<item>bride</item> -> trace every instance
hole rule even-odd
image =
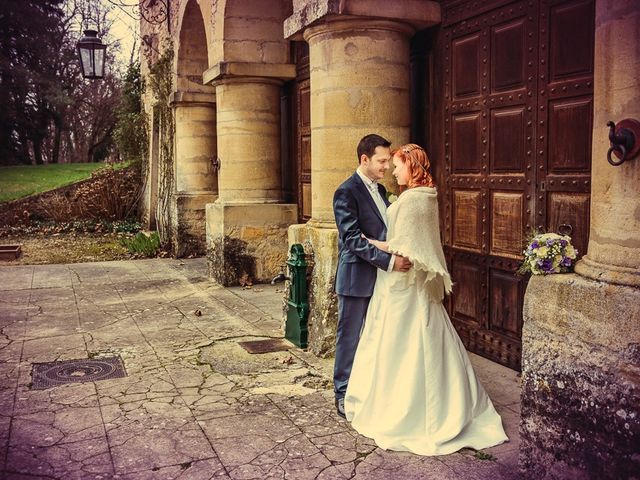
[[[407,144],[393,153],[394,175],[399,185],[407,188],[387,210],[389,224],[388,241],[368,240],[378,248],[407,257],[414,266],[408,273],[378,271],[373,295],[370,302],[354,361],[345,399],[345,415],[358,432],[375,440],[382,449],[408,451],[422,455],[443,455],[468,447],[479,449],[491,447],[507,440],[500,417],[475,375],[464,346],[453,327],[442,303],[445,293],[450,293],[452,285],[440,241],[437,196],[429,170],[429,162],[425,151],[416,144]]]

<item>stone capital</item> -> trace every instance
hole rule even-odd
[[[303,31],[311,26],[338,19],[357,18],[365,20],[383,20],[404,23],[411,27],[414,31],[426,28],[441,22],[441,10],[439,2],[427,0],[404,0],[400,3],[387,0],[304,0],[296,3],[296,7],[292,15],[284,21],[284,37],[293,40],[301,40]]]
[[[296,68],[295,64],[279,64],[267,63],[245,62],[221,62],[206,70],[203,74],[203,83],[206,84],[216,85],[222,83],[226,83],[234,79],[253,79],[253,81],[272,82],[280,83],[286,80],[295,78],[296,72]]]
[[[209,106],[213,108],[215,107],[216,97],[214,92],[210,93],[181,91],[172,92],[169,98],[169,105],[174,107],[177,106]]]
[[[341,17],[332,17],[331,21],[320,22],[310,27],[305,29],[303,36],[305,41],[310,42],[313,37],[325,34],[336,35],[336,34],[353,32],[358,30],[367,32],[382,31],[400,32],[408,37],[415,33],[415,28],[408,24],[395,21],[381,20],[374,20],[355,17],[349,17],[343,16]]]

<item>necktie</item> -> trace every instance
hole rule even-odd
[[[369,186],[370,192],[373,199],[382,217],[385,224],[387,224],[386,211],[386,206],[381,196],[379,191],[377,182],[372,182]]]

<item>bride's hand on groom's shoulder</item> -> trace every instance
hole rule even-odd
[[[366,240],[377,248],[386,252],[390,251],[389,250],[389,246],[388,242],[381,241],[373,239],[368,238],[363,234],[361,234],[361,237]]]

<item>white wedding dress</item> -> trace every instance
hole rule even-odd
[[[450,320],[442,302],[445,292],[450,292],[451,284],[440,242],[436,190],[428,187],[418,187],[405,191],[387,210],[389,226],[388,237],[391,251],[407,256],[412,260],[413,268],[407,273],[378,271],[377,279],[354,361],[345,399],[346,417],[358,432],[372,439],[383,449],[407,451],[422,455],[444,455],[468,446],[475,449],[487,448],[508,441],[501,419],[474,372],[465,349]]]

